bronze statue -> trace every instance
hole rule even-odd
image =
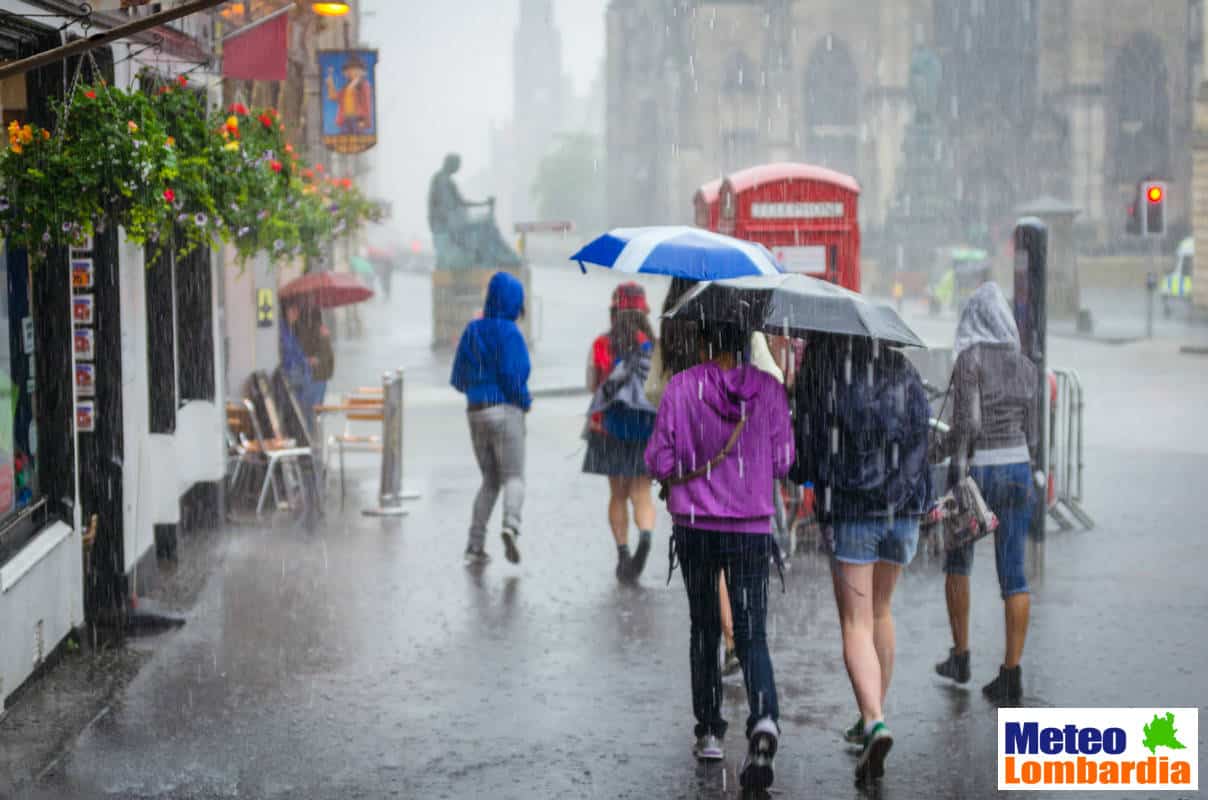
[[[519,266],[522,262],[519,256],[504,240],[494,219],[494,196],[483,202],[466,201],[452,177],[460,168],[461,160],[458,154],[448,154],[442,167],[431,179],[428,197],[428,218],[436,250],[438,268],[455,268]],[[478,218],[473,218],[468,209],[486,206],[488,213]]]

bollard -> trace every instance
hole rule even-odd
[[[382,461],[379,492],[379,503],[377,507],[363,510],[364,516],[379,517],[404,517],[408,513],[403,506],[403,500],[419,498],[419,493],[408,493],[403,491],[403,427],[404,405],[404,372],[401,368],[395,372],[388,372],[383,375],[383,398]]]

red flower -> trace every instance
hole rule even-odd
[[[352,189],[353,183],[350,178],[345,178],[340,181],[340,185],[343,189],[348,190]]]
[[[308,180],[313,180],[315,176],[315,172],[311,169],[307,169],[302,172],[302,177]]]
[[[164,190],[163,195],[164,200],[169,203],[175,203],[176,195],[173,189],[168,188]]]
[[[324,172],[324,166],[320,163],[315,163],[314,168],[315,172],[320,174]]]
[[[85,92],[85,96],[90,99],[96,99],[97,95],[94,90],[89,90]]]
[[[283,169],[283,163],[277,160],[270,161],[270,167],[274,173],[281,173]]]
[[[188,84],[188,77],[182,74],[178,76],[176,80],[178,84],[182,87],[186,87]]]
[[[167,86],[161,86],[157,92],[161,95],[165,95],[171,92],[171,87]]]
[[[274,122],[273,118],[267,113],[264,113],[259,116],[259,120],[264,127],[271,130],[273,126]]]
[[[249,112],[248,108],[243,103],[232,103],[229,108],[229,113],[246,116]]]

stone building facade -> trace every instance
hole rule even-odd
[[[1202,60],[1202,0],[620,0],[612,0],[607,15],[607,147],[611,222],[619,224],[691,221],[691,197],[699,184],[739,167],[780,159],[819,163],[854,175],[863,186],[862,223],[875,241],[895,200],[905,127],[915,113],[910,84],[911,56],[925,47],[942,64],[938,101],[944,153],[951,166],[963,239],[1003,242],[1019,207],[1040,196],[1056,197],[1082,210],[1077,228],[1084,247],[1097,250],[1127,243],[1125,227],[1137,180],[1157,176],[1170,182],[1171,240],[1188,232],[1194,89],[1198,87]]]

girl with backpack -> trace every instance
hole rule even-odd
[[[587,451],[583,466],[584,473],[608,476],[610,493],[607,518],[617,547],[618,560],[615,577],[622,582],[632,582],[640,576],[651,549],[655,512],[651,495],[651,481],[646,472],[643,456],[655,420],[655,409],[645,397],[644,386],[649,372],[654,339],[645,292],[638,283],[622,283],[614,290],[610,307],[610,330],[594,340],[589,356],[586,385],[593,395],[587,434]],[[630,505],[639,532],[637,549],[631,554],[628,539]]]
[[[930,408],[919,374],[901,353],[860,337],[821,335],[810,338],[802,371],[795,385],[797,416],[795,422],[798,459],[792,477],[798,483],[814,483],[817,515],[832,549],[832,577],[841,626],[844,659],[859,710],[859,720],[844,734],[847,741],[862,747],[855,771],[857,782],[880,779],[893,738],[884,720],[883,708],[894,664],[895,636],[891,602],[897,578],[916,553],[920,518],[929,506],[931,490],[927,451]]]

